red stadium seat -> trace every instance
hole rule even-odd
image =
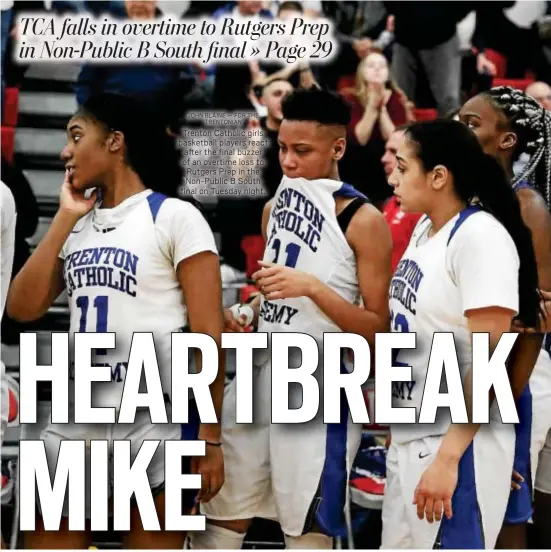
[[[484,53],[485,53],[486,58],[494,64],[496,68],[496,78],[504,78],[506,74],[507,60],[505,56],[494,50],[486,49]]]
[[[1,129],[1,148],[2,156],[6,158],[9,162],[13,162],[13,158],[15,143],[15,128],[11,127],[4,127],[4,125]]]
[[[436,109],[428,108],[414,108],[413,111],[414,117],[416,121],[429,121],[438,118],[438,113]]]
[[[509,86],[513,88],[518,89],[524,92],[528,86],[535,80],[531,79],[512,79],[498,78],[494,78],[492,82],[492,87],[501,86]]]
[[[16,87],[9,87],[5,89],[5,90],[2,126],[15,127],[17,123],[18,111],[19,89]]]
[[[340,77],[340,78],[337,84],[337,92],[341,93],[344,91],[354,89],[356,85],[356,75],[354,74],[352,75],[347,75]]]

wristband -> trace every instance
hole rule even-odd
[[[254,309],[249,305],[236,304],[229,308],[235,320],[242,325],[249,326],[253,322],[254,318]],[[241,317],[245,317],[244,323],[241,319]]]
[[[222,445],[222,443],[220,442],[213,442],[205,440],[206,445],[208,445],[216,447],[221,447]]]

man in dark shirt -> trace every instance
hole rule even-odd
[[[393,76],[408,98],[415,98],[417,79],[420,72],[424,70],[432,93],[436,101],[439,114],[443,116],[460,107],[461,54],[456,29],[457,23],[476,7],[476,2],[415,1],[417,2],[394,1],[384,2],[386,10],[395,16],[394,25],[395,43],[393,53],[392,72]]]

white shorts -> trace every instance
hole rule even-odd
[[[353,424],[349,419],[347,402],[343,401],[342,407],[347,410],[340,424],[323,424],[322,417],[306,424],[279,425],[271,424],[271,381],[269,362],[253,370],[255,424],[239,424],[235,423],[236,379],[226,389],[223,408],[222,434],[225,468],[225,483],[218,495],[207,504],[202,505],[202,513],[215,520],[232,520],[259,517],[279,520],[285,535],[298,536],[310,531],[315,524],[330,536],[345,536],[344,504],[348,499],[348,477],[361,440],[361,425]]]
[[[549,430],[545,444],[539,455],[539,461],[536,474],[534,488],[538,491],[547,494],[551,494],[551,430]]]
[[[433,523],[418,519],[413,499],[415,489],[426,468],[431,464],[442,441],[442,436],[419,439],[404,444],[392,442],[387,455],[387,475],[382,516],[382,549],[427,549],[436,548],[459,549],[473,549],[494,548],[502,525],[509,497],[515,445],[515,434],[513,425],[502,425],[491,427],[486,425],[481,428],[460,461],[458,484],[452,500],[453,515],[451,519]]]
[[[151,424],[149,411],[138,411],[134,424],[100,424],[96,425],[82,424],[49,424],[41,434],[41,438],[44,442],[52,482],[60,445],[63,440],[86,440],[86,481],[85,485],[86,499],[86,517],[90,518],[90,440],[109,440],[111,455],[113,440],[131,440],[131,461],[133,461],[144,441],[149,440],[162,440],[147,469],[148,478],[152,489],[161,489],[165,479],[164,464],[164,440],[181,440],[181,426],[177,424]],[[110,476],[109,495],[111,497],[113,468],[111,457],[109,468]],[[64,517],[68,516],[68,500],[66,494],[62,513]],[[170,411],[167,404],[167,414],[170,420]]]

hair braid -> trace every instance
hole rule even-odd
[[[516,160],[521,154],[525,153],[529,155],[530,159],[523,171],[514,178],[513,185],[522,180],[528,180],[538,188],[549,207],[551,203],[551,115],[535,99],[521,91],[507,86],[498,86],[485,93],[490,99],[496,108],[500,110],[507,118],[510,126],[517,136],[517,146],[513,159]]]

